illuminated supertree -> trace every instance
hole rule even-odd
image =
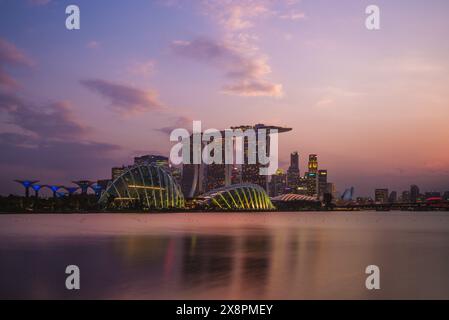
[[[62,186],[54,185],[49,185],[45,186],[48,187],[53,193],[53,197],[56,198],[57,196],[57,191],[62,188]]]
[[[35,196],[37,199],[39,195],[39,191],[42,189],[43,185],[33,184],[32,187],[35,192]]]
[[[15,182],[17,182],[21,184],[25,189],[25,195],[28,199],[29,195],[29,188],[34,184],[40,182],[37,180],[15,180]]]

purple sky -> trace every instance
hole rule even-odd
[[[297,0],[221,0],[142,0],[124,1],[0,0],[0,194],[23,191],[11,180],[22,178],[38,179],[45,183],[69,184],[70,180],[108,178],[111,166],[130,163],[135,155],[156,152],[167,155],[171,146],[167,133],[171,128],[184,127],[191,130],[192,120],[202,120],[204,128],[221,129],[236,125],[262,123],[292,127],[293,131],[280,136],[280,153],[284,167],[292,150],[300,153],[303,173],[308,153],[318,153],[320,168],[328,169],[339,190],[354,186],[358,195],[372,195],[375,187],[386,187],[400,192],[416,182],[424,190],[449,191],[449,81],[448,2],[444,0],[419,1]],[[65,6],[76,3],[81,8],[81,30],[69,31],[65,29]],[[374,3],[381,8],[381,31],[368,31],[365,27],[365,7]]]

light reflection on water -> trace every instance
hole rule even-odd
[[[190,215],[182,214],[160,215],[86,215],[0,216],[0,298],[21,298],[44,299],[48,298],[133,299],[314,299],[449,298],[449,215],[442,213],[313,213],[277,214],[208,214]],[[381,291],[368,291],[365,287],[365,267],[376,263],[381,269]],[[65,267],[70,264],[79,265],[81,272],[81,291],[65,290]]]

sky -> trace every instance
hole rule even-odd
[[[415,184],[428,191],[449,191],[449,81],[448,2],[444,0],[340,0],[153,0],[114,1],[100,0],[0,0],[0,194],[24,192],[14,179],[35,179],[47,184],[70,184],[71,180],[109,178],[112,166],[132,163],[133,156],[151,153],[168,155],[172,144],[168,135],[173,128],[192,129],[192,120],[202,120],[203,129],[261,123],[291,127],[292,131],[279,136],[281,167],[287,169],[290,153],[298,150],[303,174],[309,153],[318,154],[319,168],[329,170],[329,180],[335,182],[339,192],[354,185],[357,196],[373,196],[375,188],[387,188],[400,192]],[[365,7],[375,3],[380,9],[380,30],[370,31],[365,26]],[[81,30],[67,30],[65,8],[71,4],[79,5],[81,15]]]

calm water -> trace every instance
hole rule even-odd
[[[0,298],[129,299],[319,299],[440,298],[449,299],[449,213],[356,212],[348,213],[189,214],[127,215],[98,214],[90,215],[0,215]],[[381,268],[381,291],[368,291],[365,287],[365,267],[373,263]],[[81,291],[69,291],[65,289],[65,267],[71,264],[78,265],[81,271]]]

